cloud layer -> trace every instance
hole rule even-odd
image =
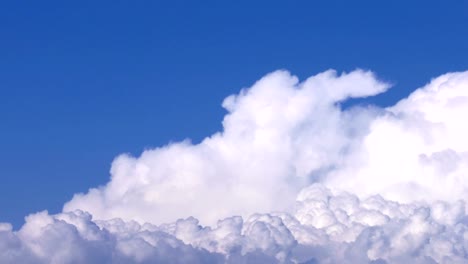
[[[372,196],[363,200],[349,193],[334,193],[322,185],[314,184],[302,190],[298,195],[296,209],[293,214],[281,213],[256,214],[244,219],[239,216],[232,216],[219,221],[211,227],[201,226],[196,218],[191,217],[162,225],[145,224],[141,225],[134,221],[126,222],[120,219],[102,221],[92,220],[90,214],[79,211],[50,215],[44,212],[28,216],[25,225],[16,233],[6,224],[0,225],[0,263],[7,263],[466,263],[468,246],[468,217],[465,212],[465,203],[461,201],[453,203],[437,202],[430,204],[402,204],[386,200],[379,196]]]
[[[64,207],[63,214],[53,215],[43,212],[28,216],[25,225],[18,231],[13,231],[8,223],[0,224],[0,263],[9,263],[301,263],[466,263],[468,259],[468,218],[466,213],[468,157],[468,125],[465,121],[468,110],[468,72],[446,74],[436,78],[393,106],[386,108],[363,106],[342,109],[340,103],[350,98],[366,97],[385,92],[391,85],[378,80],[373,73],[361,70],[340,74],[331,70],[313,76],[302,82],[285,71],[272,72],[250,87],[225,99],[223,106],[228,112],[223,121],[223,131],[206,138],[200,144],[193,144],[187,140],[143,152],[139,158],[121,154],[112,164],[110,181],[105,185],[74,196]]]

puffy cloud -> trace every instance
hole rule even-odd
[[[301,191],[297,198],[296,209],[292,214],[284,213],[255,214],[245,219],[237,215],[220,220],[214,226],[202,226],[196,218],[191,217],[160,225],[140,224],[134,221],[125,221],[119,218],[110,220],[93,220],[90,214],[80,211],[52,215],[42,212],[28,216],[25,225],[18,231],[12,231],[10,226],[4,224],[0,236],[0,263],[7,263],[466,263],[468,246],[468,220],[463,201],[452,203],[442,202],[401,204],[375,195],[362,200],[354,195],[342,192],[334,192],[320,184],[314,184]]]
[[[10,245],[4,247],[0,256],[0,263],[156,263],[220,263],[221,256],[202,249],[196,249],[168,234],[157,231],[150,232],[143,229],[136,223],[125,223],[119,219],[103,223],[108,229],[98,226],[99,222],[93,222],[90,214],[79,211],[49,216],[45,211],[27,217],[25,225],[17,232],[8,231],[6,235],[0,236],[4,240],[4,244]]]
[[[343,158],[344,161],[339,168],[329,173],[323,182],[331,187],[359,194],[363,197],[373,194],[379,194],[396,201],[437,200],[455,201],[459,199],[467,199],[468,182],[467,178],[468,166],[468,142],[465,137],[468,133],[468,123],[464,121],[468,112],[468,72],[445,74],[431,81],[428,85],[415,91],[408,97],[374,118],[368,127],[369,132],[360,140],[361,145]]]
[[[339,103],[349,98],[374,95],[386,90],[390,85],[378,81],[371,72],[357,70],[351,73],[338,75],[333,71],[327,71],[313,76],[302,82],[285,71],[273,72],[238,94],[227,97],[222,105],[229,111],[223,121],[224,130],[195,145],[185,141],[146,151],[138,158],[122,155],[113,162],[110,182],[104,186],[91,190],[86,194],[78,194],[64,207],[65,211],[80,209],[88,211],[100,219],[119,217],[155,223],[169,222],[192,214],[206,224],[213,224],[217,219],[233,215],[247,216],[257,212],[289,211],[299,190],[314,182],[321,182],[334,190],[344,190],[365,197],[375,194],[401,202],[421,200],[444,200],[453,201],[466,198],[468,181],[464,180],[468,165],[468,144],[464,137],[468,134],[468,125],[463,121],[468,110],[468,73],[451,73],[440,76],[391,107],[384,109],[358,107],[342,110]]]
[[[224,99],[223,106],[229,111],[223,121],[224,130],[209,137],[196,145],[186,141],[143,152],[138,158],[125,155],[119,156],[112,164],[110,181],[104,186],[92,189],[86,194],[78,194],[64,206],[64,211],[79,209],[91,212],[96,218],[105,219],[119,217],[128,220],[157,223],[170,222],[188,215],[197,217],[205,224],[212,224],[218,219],[234,215],[247,216],[254,213],[278,210],[290,211],[294,204],[295,197],[300,190],[336,164],[341,157],[355,142],[354,138],[366,132],[364,128],[374,114],[372,110],[356,110],[342,112],[338,103],[348,98],[374,95],[386,90],[390,85],[378,81],[371,72],[359,70],[339,75],[334,71],[330,70],[311,77],[302,82],[285,71],[274,72],[262,78],[251,87]]]
[[[0,222],[0,263],[306,263],[468,263],[468,216],[466,212],[468,157],[468,125],[464,120],[468,110],[468,72],[443,74],[390,108],[356,107],[341,110],[340,103],[350,98],[371,96],[385,91],[390,86],[380,81],[370,72],[357,70],[350,73],[339,74],[329,71],[315,75],[302,82],[284,70],[271,73],[238,94],[227,97],[222,104],[228,112],[223,121],[223,131],[206,138],[199,145],[184,141],[143,152],[140,157],[119,156],[112,164],[110,181],[105,185],[74,196],[64,207],[64,213],[53,215],[43,212],[27,216],[25,226],[14,232],[10,224]]]

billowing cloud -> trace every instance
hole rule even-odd
[[[468,160],[468,124],[464,121],[468,112],[468,72],[441,75],[390,108],[362,106],[342,109],[339,104],[347,99],[371,96],[386,91],[390,85],[376,79],[371,72],[357,70],[343,75],[330,70],[301,81],[284,71],[273,72],[238,94],[227,97],[222,104],[228,112],[223,121],[223,131],[206,138],[199,144],[183,141],[143,152],[140,157],[121,155],[112,164],[110,181],[105,185],[74,196],[64,207],[63,213],[54,215],[43,212],[27,216],[25,226],[14,232],[10,224],[0,224],[0,263],[310,263],[468,263],[468,216],[466,212]]]
[[[248,216],[259,211],[264,213],[276,210],[290,211],[294,204],[295,198],[300,189],[310,184],[322,173],[336,165],[344,153],[356,142],[355,138],[366,132],[365,128],[374,114],[372,110],[356,110],[341,112],[338,103],[348,98],[374,95],[386,90],[390,85],[378,81],[371,72],[358,70],[350,73],[339,75],[334,71],[323,72],[300,83],[297,78],[284,71],[273,72],[238,94],[226,98],[222,105],[229,111],[223,121],[224,130],[204,139],[200,144],[194,145],[187,141],[176,143],[156,149],[146,151],[137,158],[126,155],[119,156],[112,164],[110,181],[107,185],[91,190],[86,194],[78,194],[64,207],[64,211],[79,209],[90,212],[99,219],[119,218],[157,223],[169,222],[189,215],[199,218],[204,224],[213,224],[216,220],[233,215]]]
[[[466,263],[468,244],[468,220],[463,201],[451,203],[444,202],[403,204],[387,200],[379,196],[372,196],[362,200],[356,196],[348,193],[335,193],[321,184],[314,184],[300,191],[297,200],[296,209],[293,214],[283,213],[255,214],[245,219],[239,216],[233,216],[221,220],[211,227],[200,225],[198,220],[192,217],[161,225],[141,224],[134,221],[125,222],[121,218],[102,221],[92,220],[90,214],[80,211],[49,215],[43,212],[28,216],[25,225],[14,233],[9,225],[0,225],[0,263],[7,263]]]
[[[329,186],[345,190],[365,196],[372,194],[379,194],[391,199],[399,201],[432,200],[441,200],[454,201],[468,198],[468,142],[465,138],[468,134],[468,123],[466,119],[468,112],[468,72],[462,73],[452,73],[440,76],[424,87],[415,91],[407,98],[402,100],[373,119],[368,128],[368,132],[360,141],[360,146],[344,158],[344,162],[335,170],[329,174],[324,182]]]

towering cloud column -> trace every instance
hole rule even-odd
[[[376,118],[377,112],[372,109],[354,109],[341,111],[339,103],[349,98],[371,96],[385,91],[390,85],[377,80],[371,72],[359,70],[339,75],[334,71],[330,70],[308,78],[303,83],[285,71],[276,71],[262,78],[251,87],[226,98],[223,103],[228,112],[223,121],[224,130],[204,139],[200,144],[195,145],[187,141],[172,144],[157,149],[145,151],[139,158],[122,155],[113,162],[110,181],[104,186],[91,190],[86,194],[78,194],[64,207],[64,211],[79,209],[86,210],[99,219],[119,218],[157,223],[169,222],[189,215],[197,217],[204,223],[214,224],[216,220],[233,215],[247,216],[256,212],[291,211],[298,191],[313,182],[323,181],[329,172],[342,165],[349,152],[353,150],[367,132],[369,123]]]

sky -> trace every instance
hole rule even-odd
[[[380,107],[397,107],[393,111],[407,113],[411,107],[394,105],[441,74],[468,70],[468,2],[454,1],[139,1],[10,1],[0,4],[0,165],[0,222],[10,222],[16,230],[23,225],[25,216],[44,210],[52,214],[61,213],[63,208],[87,208],[94,215],[119,217],[130,220],[125,214],[119,215],[120,206],[108,201],[109,211],[88,207],[84,198],[75,199],[74,195],[99,186],[110,186],[111,164],[120,154],[129,153],[130,159],[122,158],[123,166],[144,151],[189,138],[194,145],[181,146],[181,154],[218,131],[235,131],[243,112],[237,108],[253,113],[241,103],[222,104],[226,97],[254,85],[260,78],[283,68],[302,81],[329,69],[336,69],[338,78],[341,73],[361,69],[375,73],[375,79],[357,71],[357,83],[378,87],[377,80],[386,88],[362,90],[368,97],[343,95],[343,100],[329,99],[346,109],[356,105],[374,104]],[[364,177],[372,171],[349,166],[327,178],[327,184],[362,193],[367,190],[356,190],[341,174],[360,171]],[[300,189],[295,186],[285,190],[285,197],[296,195]],[[245,213],[232,204],[233,211],[240,214],[255,212],[255,208],[247,208]],[[170,159],[161,154],[163,162],[176,164],[177,154]],[[274,185],[259,192],[271,198]],[[274,210],[270,202],[264,201],[262,210]],[[142,220],[161,222],[151,216],[141,216]],[[227,215],[215,215],[199,219],[218,219]],[[233,115],[231,127],[226,119],[229,113]],[[441,193],[435,197],[452,201]],[[168,200],[169,205],[178,205],[177,201]],[[116,179],[117,183],[125,185],[127,181]],[[167,220],[179,214],[170,212]],[[290,78],[279,74],[285,82]],[[325,149],[334,154],[335,148]],[[336,165],[332,161],[324,167]]]

